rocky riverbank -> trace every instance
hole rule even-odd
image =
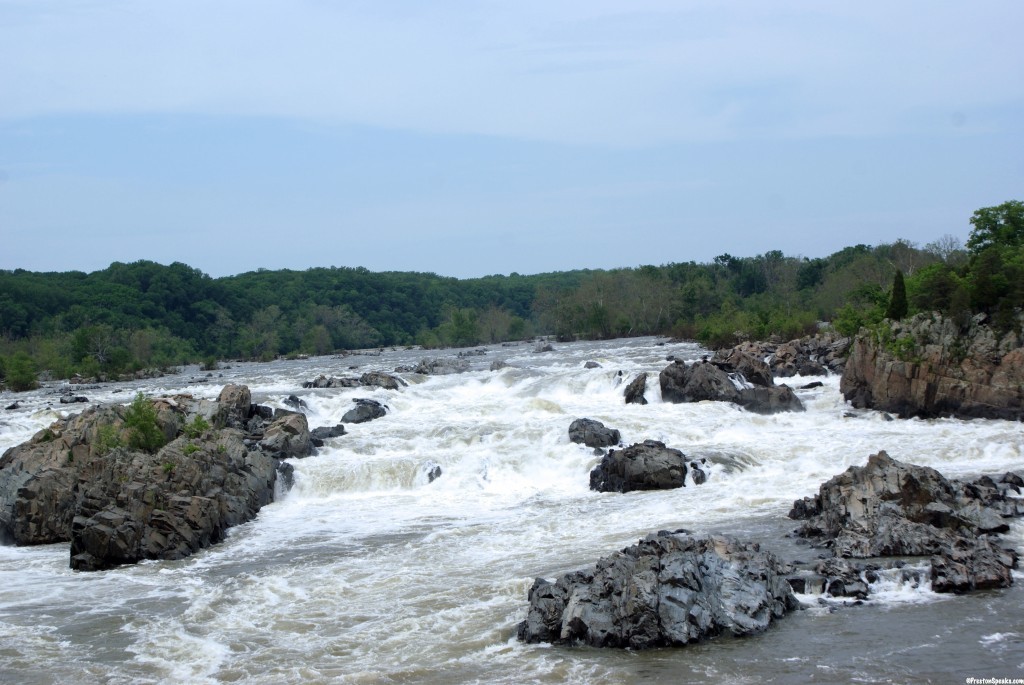
[[[887,411],[901,416],[926,418],[946,416],[1024,420],[1024,347],[1017,332],[1013,331],[1000,335],[984,322],[983,315],[961,322],[932,313],[917,315],[903,322],[887,322],[877,329],[863,330],[855,339],[841,381],[841,390],[845,398],[856,407]]]

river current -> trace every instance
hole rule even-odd
[[[454,356],[455,352],[393,351],[260,364],[238,364],[209,376],[193,368],[159,379],[77,391],[95,402],[129,402],[134,393],[186,393],[213,399],[228,382],[246,383],[259,403],[280,407],[291,393],[305,400],[310,427],[335,425],[357,397],[375,398],[390,408],[385,418],[352,426],[312,457],[294,461],[295,485],[249,523],[231,530],[225,542],[178,562],[151,562],[89,574],[70,571],[68,545],[0,548],[0,682],[23,683],[808,683],[964,683],[967,678],[1024,678],[1024,574],[1011,589],[955,597],[891,580],[860,606],[801,595],[805,610],[788,615],[764,634],[745,639],[719,638],[700,645],[640,652],[520,644],[515,637],[533,580],[580,568],[661,528],[723,533],[757,541],[787,559],[809,560],[818,553],[784,535],[797,525],[785,517],[794,500],[815,493],[822,482],[882,449],[898,460],[935,467],[950,478],[1024,470],[1024,436],[1019,422],[891,419],[878,412],[853,412],[839,394],[837,377],[788,379],[794,388],[818,380],[822,386],[797,392],[808,411],[760,417],[724,403],[670,404],[661,402],[656,375],[669,355],[692,360],[707,352],[696,346],[641,339],[555,345],[554,352],[536,353],[532,344],[485,347],[465,374],[422,377],[404,374],[410,385],[395,392],[376,388],[301,390],[317,374],[344,376],[414,364],[423,357]],[[626,444],[653,438],[712,464],[708,483],[670,491],[606,495],[588,490],[588,475],[599,459],[590,449],[568,442],[568,425],[585,416],[619,429]],[[53,385],[31,393],[0,396],[3,407],[20,399],[19,409],[0,412],[0,453],[76,407],[58,404]],[[646,406],[624,404],[623,387],[639,371],[650,371]],[[1015,522],[1006,543],[1024,547],[1023,526]],[[440,465],[442,476],[430,483],[427,473]],[[488,370],[494,360],[507,361],[506,369]]]

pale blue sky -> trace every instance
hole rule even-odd
[[[934,2],[702,1],[432,2],[17,0],[0,0],[0,269],[93,271],[117,260],[181,261],[217,276],[253,270],[337,265],[470,276],[709,260],[724,252],[747,257],[777,248],[790,255],[823,256],[848,245],[906,239],[924,244],[948,233],[966,239],[974,209],[1024,197],[1024,1]]]

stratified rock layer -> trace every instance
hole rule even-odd
[[[868,408],[894,413],[902,417],[931,417],[948,416],[1018,420],[1024,419],[1024,350],[1016,331],[999,337],[991,328],[974,320],[962,328],[954,320],[935,314],[920,314],[907,321],[891,323],[888,327],[874,331],[862,330],[855,340],[841,380],[840,388],[845,398],[858,408]]]

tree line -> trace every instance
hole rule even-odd
[[[43,273],[22,270],[0,271],[0,377],[13,389],[31,387],[40,371],[59,379],[76,374],[102,377],[205,360],[241,358],[267,360],[284,355],[318,355],[371,347],[420,344],[429,347],[468,346],[551,334],[563,340],[663,334],[698,340],[711,348],[729,345],[743,339],[791,338],[815,331],[821,322],[829,322],[844,335],[893,315],[892,300],[898,289],[903,295],[905,313],[934,309],[955,316],[985,312],[1003,331],[1019,325],[1018,313],[1024,302],[1024,202],[1011,201],[975,211],[967,245],[948,235],[922,246],[903,240],[875,246],[854,245],[820,259],[785,255],[778,250],[747,258],[724,253],[709,263],[684,262],[606,270],[581,270],[531,275],[510,274],[459,280],[430,273],[380,272],[344,267],[257,271],[216,279],[182,263],[116,262],[102,271]]]

